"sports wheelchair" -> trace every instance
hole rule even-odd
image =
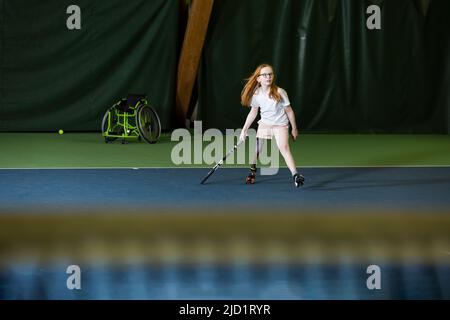
[[[107,110],[102,119],[102,133],[106,144],[119,138],[122,138],[122,144],[127,143],[128,138],[140,140],[142,139],[151,144],[156,143],[160,136],[161,132],[161,125],[160,120],[156,112],[149,104],[145,95],[139,94],[129,94],[127,98],[123,98],[117,102]]]

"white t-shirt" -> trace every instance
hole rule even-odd
[[[279,92],[281,96],[281,100],[278,102],[272,98],[270,98],[268,94],[261,93],[260,87],[255,92],[252,97],[251,103],[251,107],[259,107],[260,109],[261,118],[260,122],[270,125],[284,125],[289,124],[289,120],[285,111],[285,107],[289,106],[290,102],[287,94],[285,90],[281,88],[278,88],[278,92]]]

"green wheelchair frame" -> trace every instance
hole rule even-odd
[[[140,140],[142,139],[151,144],[156,143],[160,136],[161,132],[161,127],[160,120],[155,110],[149,104],[145,95],[128,94],[127,98],[123,98],[117,102],[107,110],[102,119],[102,133],[106,144],[120,138],[123,144],[127,143],[127,139],[135,139]]]

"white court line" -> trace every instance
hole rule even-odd
[[[21,167],[13,168],[15,167],[0,168],[0,170],[103,170],[101,169],[108,170],[112,169],[117,170],[126,170],[149,169],[206,169],[211,168],[214,164],[210,165],[202,166],[185,166],[155,167],[27,167]],[[347,166],[343,165],[341,166],[298,166],[299,169],[306,168],[450,168],[450,165],[389,165],[367,166],[361,165],[351,166]],[[226,166],[220,168],[222,169],[239,169],[248,168],[248,164],[244,166]],[[279,168],[287,168],[285,165]]]

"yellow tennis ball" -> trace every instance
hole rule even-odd
[[[59,131],[60,136],[61,135],[65,132],[61,129]]]

